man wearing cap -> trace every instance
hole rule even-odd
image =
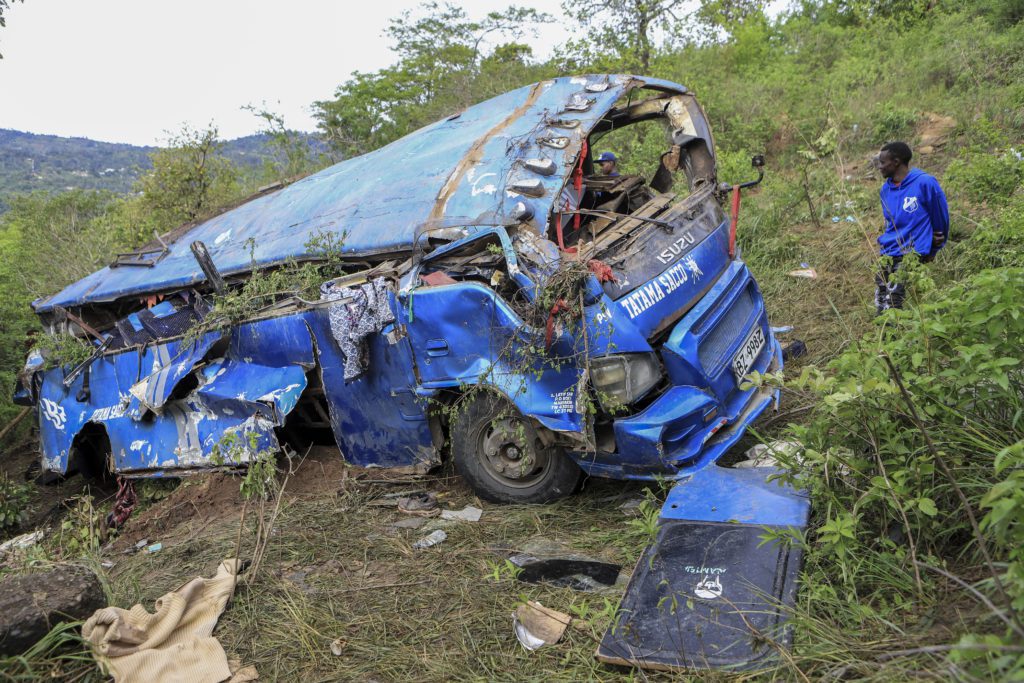
[[[879,170],[885,181],[879,192],[886,229],[878,239],[881,257],[887,257],[876,276],[876,307],[878,315],[889,308],[902,308],[905,295],[903,284],[892,280],[905,255],[916,253],[923,262],[930,262],[947,241],[949,228],[949,213],[945,195],[937,180],[930,175],[909,165],[912,158],[911,148],[904,142],[889,142],[882,147],[877,160]]]
[[[602,176],[609,177],[617,177],[620,175],[617,169],[617,158],[615,154],[611,152],[605,151],[600,154],[596,161],[596,163],[600,170]]]

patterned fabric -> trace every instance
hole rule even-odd
[[[386,278],[379,278],[358,287],[336,289],[331,281],[321,286],[321,300],[340,302],[329,307],[329,320],[332,333],[345,357],[344,378],[347,383],[365,374],[369,362],[367,339],[370,335],[379,333],[385,325],[393,323],[395,319],[390,306],[388,296],[390,289]]]

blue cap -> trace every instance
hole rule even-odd
[[[605,151],[607,152],[602,152],[596,161],[596,163],[609,162],[617,162],[617,157],[611,152]]]

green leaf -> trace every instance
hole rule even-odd
[[[918,507],[921,512],[926,515],[932,517],[936,516],[938,512],[935,502],[931,498],[923,497],[918,500]]]

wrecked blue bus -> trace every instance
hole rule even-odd
[[[234,208],[175,230],[33,305],[48,333],[75,335],[93,346],[88,360],[59,367],[34,351],[21,374],[15,400],[37,407],[42,470],[60,473],[100,470],[126,477],[178,476],[210,468],[242,467],[258,454],[293,444],[335,444],[346,461],[358,466],[430,471],[447,458],[483,499],[502,502],[545,502],[573,492],[584,475],[625,479],[680,478],[714,463],[778,395],[743,382],[745,375],[781,370],[782,360],[757,284],[734,248],[738,190],[717,178],[713,137],[698,101],[685,87],[664,80],[620,75],[555,78],[497,96],[373,151],[261,193]],[[312,244],[324,235],[335,238],[345,274],[324,282],[317,297],[281,291],[231,324],[207,325],[218,296],[230,295],[255,274],[324,257]],[[644,174],[597,175],[596,155],[633,126],[653,126],[663,152]]]

